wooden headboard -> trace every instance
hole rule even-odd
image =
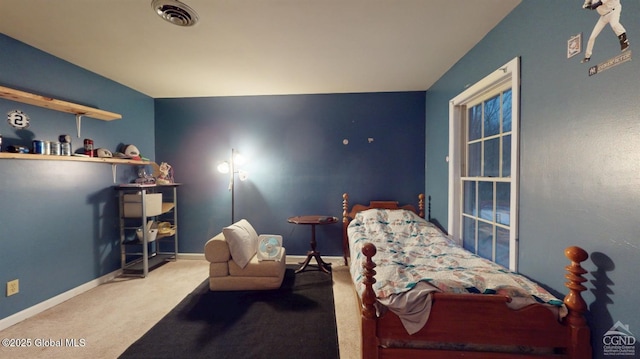
[[[349,212],[348,193],[343,193],[343,224],[346,220],[347,224],[352,219],[353,219],[358,212],[374,208],[385,209],[401,209],[410,210],[416,213],[423,218],[425,217],[424,208],[424,204],[425,194],[419,194],[418,211],[414,206],[410,204],[399,206],[399,202],[395,201],[370,201],[369,205],[367,206],[360,204],[354,204]]]

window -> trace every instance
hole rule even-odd
[[[465,248],[479,255],[513,270],[517,270],[517,244],[518,142],[519,59],[516,58],[465,91],[450,102],[449,191],[449,230],[454,239]]]

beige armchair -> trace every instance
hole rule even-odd
[[[276,260],[259,260],[257,255],[258,241],[258,234],[248,221],[243,219],[226,228],[221,232],[206,242],[204,249],[205,257],[210,263],[209,286],[211,291],[256,290],[262,290],[275,289],[281,286],[286,267],[286,252],[283,246],[280,254]]]

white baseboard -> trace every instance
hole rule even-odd
[[[112,280],[122,274],[122,270],[118,270],[81,285],[35,305],[0,320],[0,330],[3,330],[9,327],[33,316],[87,291]]]
[[[204,253],[178,253],[177,257],[178,259],[193,260],[204,260],[205,258]]]

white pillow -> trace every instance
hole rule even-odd
[[[248,264],[252,257],[256,254],[258,245],[258,237],[257,233],[250,223],[247,220],[243,219],[227,227],[223,228],[223,233],[228,244],[231,256],[233,260],[239,267],[244,268]]]

